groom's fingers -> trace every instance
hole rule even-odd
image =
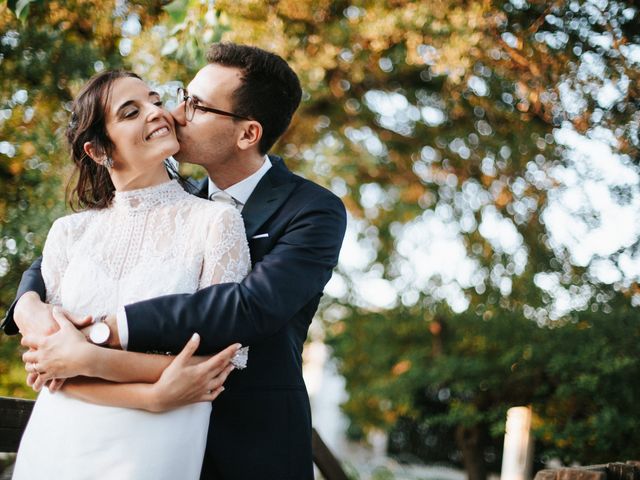
[[[180,353],[179,353],[174,361],[183,362],[187,362],[195,353],[200,343],[200,337],[198,333],[194,333],[190,339]]]
[[[81,317],[66,310],[60,309],[64,315],[66,319],[72,323],[76,328],[81,329],[87,327],[91,325],[93,321],[93,317],[90,315],[84,316],[86,317]]]
[[[42,344],[44,340],[44,337],[37,335],[24,335],[21,340],[21,345],[29,348],[36,349],[41,348]]]
[[[66,314],[63,310],[58,307],[54,307],[52,311],[53,316],[56,321],[60,327],[61,328],[67,327],[69,326],[73,326],[73,323],[67,318]]]
[[[25,368],[27,368],[28,364],[37,363],[38,359],[38,352],[35,350],[29,350],[22,355],[22,360],[25,365]]]

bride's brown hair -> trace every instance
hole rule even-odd
[[[108,207],[114,196],[115,189],[106,167],[98,163],[84,152],[84,144],[90,141],[98,157],[111,157],[114,145],[107,133],[106,126],[107,107],[113,84],[117,79],[131,77],[141,79],[136,73],[120,70],[113,70],[100,73],[92,77],[84,86],[74,100],[72,108],[71,119],[66,130],[66,136],[71,152],[71,158],[75,166],[75,171],[67,186],[67,198],[72,210],[87,209],[100,209]]]

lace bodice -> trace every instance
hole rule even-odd
[[[250,265],[247,241],[241,216],[234,207],[218,202],[210,202],[187,194],[175,180],[152,187],[125,192],[117,192],[111,207],[100,210],[89,210],[63,217],[55,221],[49,233],[43,252],[42,273],[46,286],[48,302],[61,305],[78,314],[111,314],[121,305],[172,293],[191,293],[210,284],[240,281],[248,272]]]

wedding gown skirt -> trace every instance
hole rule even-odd
[[[43,252],[42,273],[47,291],[47,301],[82,315],[115,313],[122,305],[171,293],[190,293],[214,283],[238,282],[247,274],[250,266],[248,248],[241,215],[231,206],[199,199],[184,192],[177,182],[173,181],[155,187],[116,194],[113,205],[104,210],[90,210],[58,219],[51,228]],[[63,391],[52,394],[45,388],[39,396],[19,448],[14,474],[14,480],[95,480],[102,479],[125,480],[199,480],[211,410],[210,402],[194,404],[163,413],[150,413],[145,411],[96,405],[72,398]]]
[[[160,414],[128,409],[95,405],[71,398],[62,392],[52,394],[44,388],[37,401],[20,449],[20,455],[14,471],[14,479],[84,479],[88,480],[159,479],[199,479],[206,440],[211,406],[209,402],[190,405]]]

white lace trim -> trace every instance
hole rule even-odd
[[[180,185],[177,180],[171,180],[160,184],[145,188],[126,191],[116,191],[114,197],[113,205],[115,208],[128,210],[132,213],[140,213],[155,208],[164,204],[173,202],[187,194]]]

